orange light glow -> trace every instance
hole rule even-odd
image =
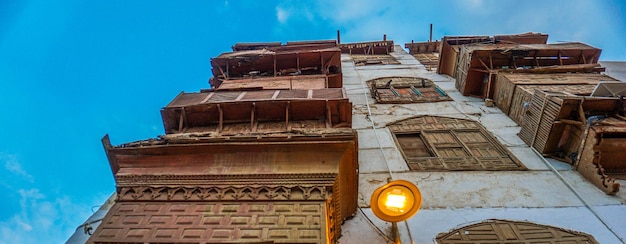
[[[386,208],[389,210],[399,212],[403,212],[405,211],[404,207],[405,207],[406,200],[407,200],[405,195],[402,191],[398,189],[395,189],[391,192],[387,193],[385,204]]]
[[[391,222],[397,222],[408,219],[417,212],[421,205],[421,194],[418,188],[413,183],[402,180],[396,180],[385,185],[375,190],[371,198],[370,205],[375,215],[383,220]]]

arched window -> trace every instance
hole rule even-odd
[[[422,171],[463,170],[523,170],[527,169],[485,129],[477,122],[464,119],[433,116],[418,116],[393,123],[388,126],[401,150],[403,155],[411,170]]]
[[[492,219],[479,223],[468,225],[451,231],[447,233],[440,233],[436,238],[437,244],[476,243],[480,243],[484,244],[497,243],[564,243],[595,244],[599,243],[590,235],[585,233],[549,226],[528,222],[521,222],[505,220],[494,220]]]
[[[372,96],[380,103],[414,103],[429,102],[450,101],[452,100],[445,91],[438,87],[435,83],[428,79],[415,77],[384,77],[368,81]]]

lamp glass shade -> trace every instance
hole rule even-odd
[[[396,222],[408,219],[417,212],[421,205],[421,194],[416,186],[410,182],[402,180],[398,180],[389,183],[375,190],[372,196],[371,205],[372,210],[376,216],[386,221],[392,222]]]

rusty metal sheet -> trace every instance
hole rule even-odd
[[[451,231],[447,233],[441,233],[435,238],[438,244],[466,244],[515,243],[566,243],[587,244],[598,243],[592,235],[571,230],[528,222],[504,220],[487,220],[483,222],[469,225]]]

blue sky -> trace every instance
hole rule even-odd
[[[626,37],[626,2],[619,0],[591,1],[586,0],[520,1],[485,0],[406,1],[379,1],[375,0],[343,1],[332,0],[310,1],[72,1],[0,0],[0,190],[4,197],[0,211],[0,243],[61,243],[116,189],[100,140],[108,132],[114,145],[149,138],[163,133],[159,110],[181,91],[193,92],[208,87],[207,81],[211,76],[209,59],[227,51],[236,42],[292,41],[336,38],[336,30],[340,28],[342,42],[380,40],[384,34],[397,43],[428,40],[429,22],[434,24],[434,38],[439,39],[445,35],[485,35],[539,32],[550,34],[549,42],[578,41],[603,49],[601,60],[626,61],[626,48],[622,45]]]

